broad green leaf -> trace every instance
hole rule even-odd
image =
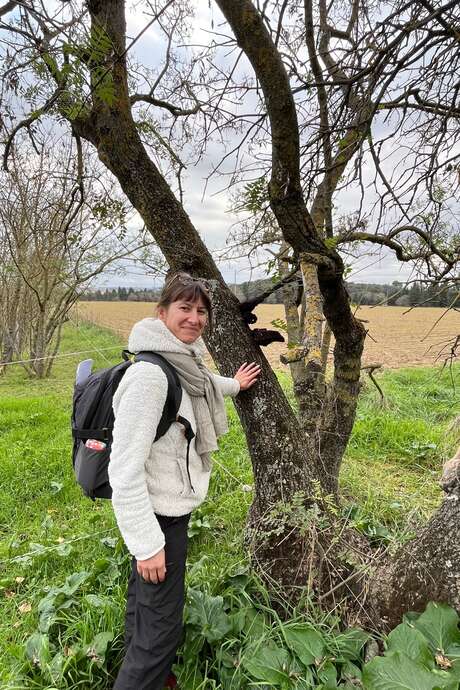
[[[119,578],[120,570],[118,566],[115,562],[111,562],[109,566],[98,576],[97,581],[99,584],[103,584],[105,586],[109,586],[115,583],[115,581]]]
[[[47,633],[54,621],[56,616],[56,610],[55,601],[56,595],[51,591],[47,596],[40,601],[37,608],[39,615],[39,631],[43,633]]]
[[[250,583],[251,579],[247,574],[243,573],[240,574],[236,574],[228,577],[225,584],[229,587],[235,592],[239,592],[244,591],[249,583]]]
[[[419,662],[428,668],[433,668],[434,664],[433,655],[429,647],[428,642],[424,635],[418,630],[412,626],[406,623],[401,623],[388,635],[387,642],[387,649],[386,654],[387,656],[394,653],[401,653],[414,660]]]
[[[201,655],[201,651],[206,642],[205,638],[201,635],[197,635],[196,628],[193,626],[186,625],[186,634],[185,645],[184,643],[182,654],[184,665],[196,666],[197,660]]]
[[[255,652],[242,659],[242,663],[244,667],[255,679],[275,685],[282,686],[289,682],[289,663],[290,659],[289,654],[285,649],[273,645],[269,646],[261,647]]]
[[[450,646],[449,647],[446,651],[446,655],[450,660],[455,661],[460,661],[460,646],[459,644],[455,644]]]
[[[362,677],[362,673],[359,667],[355,664],[349,661],[347,661],[341,668],[341,681],[360,681]]]
[[[106,631],[97,634],[86,650],[86,654],[92,661],[98,665],[102,665],[105,659],[105,655],[109,644],[114,638],[114,632]]]
[[[287,644],[295,653],[301,662],[306,666],[314,664],[317,659],[321,659],[324,653],[325,643],[323,638],[320,633],[315,630],[312,626],[305,624],[286,627],[284,630],[284,634]]]
[[[247,610],[243,608],[234,612],[235,613],[228,614],[229,620],[232,627],[231,629],[234,634],[237,635],[243,630],[246,622],[246,616]]]
[[[85,571],[74,573],[67,577],[65,583],[61,589],[64,594],[71,595],[75,593],[80,586],[84,582],[89,578],[90,575],[91,574]]]
[[[264,615],[254,607],[247,609],[244,631],[247,637],[257,640],[261,638],[267,630],[267,624]]]
[[[51,655],[48,635],[38,632],[34,632],[28,639],[25,646],[26,655],[33,665],[43,668],[49,663]]]
[[[76,599],[64,597],[63,599],[62,594],[55,599],[51,598],[42,600],[39,604],[38,608],[40,613],[38,630],[43,633],[47,633],[51,627],[56,622],[59,610],[64,610],[69,608],[77,603]]]
[[[71,544],[69,543],[65,543],[65,542],[58,545],[55,550],[56,554],[62,557],[67,557],[71,553],[73,549]]]
[[[225,666],[220,668],[219,673],[219,679],[222,685],[223,690],[242,690],[248,686],[245,681],[240,667],[229,667]]]
[[[387,657],[376,657],[366,665],[363,671],[363,685],[366,690],[440,690],[456,690],[458,683],[453,684],[449,679],[430,671],[403,654],[395,653]]]
[[[414,624],[416,620],[417,621],[421,614],[420,612],[410,611],[409,611],[403,615],[403,622],[409,623],[410,624]]]
[[[238,658],[222,647],[218,647],[216,650],[216,658],[218,662],[221,666],[225,666],[226,668],[230,668],[234,669],[238,664]]]
[[[42,554],[47,554],[49,551],[47,547],[39,543],[30,542],[29,545],[29,551],[30,555],[34,557],[37,556],[44,555]]]
[[[103,608],[109,606],[115,606],[113,600],[108,597],[102,597],[98,595],[93,594],[89,594],[84,597],[85,601],[93,607],[98,608]]]
[[[55,684],[62,680],[63,670],[66,662],[66,658],[62,652],[57,652],[52,659],[48,667],[48,672],[52,682]]]
[[[305,669],[302,673],[302,677],[295,681],[293,681],[292,690],[310,690],[317,687],[314,677],[313,672],[309,669]]]
[[[47,633],[55,621],[59,610],[68,609],[76,603],[73,595],[84,581],[88,579],[90,573],[84,572],[74,573],[68,576],[63,586],[50,588],[48,593],[39,603],[37,608],[39,615],[39,631],[43,633]]]
[[[99,574],[103,572],[113,563],[112,559],[108,558],[99,558],[94,562],[92,570],[94,575],[95,574]]]
[[[426,638],[430,644],[433,652],[440,651],[443,653],[452,645],[460,643],[460,633],[458,629],[459,618],[455,610],[446,604],[441,604],[430,602],[427,606],[426,610],[420,615],[414,623],[415,628],[419,630]]]
[[[200,559],[192,564],[188,570],[188,580],[190,583],[190,580],[201,572],[210,558],[206,555],[202,555]]]
[[[457,680],[460,684],[460,660],[453,660],[452,662],[452,666],[448,671],[450,677]],[[446,655],[451,658],[450,655]]]
[[[355,660],[359,658],[363,646],[368,642],[371,637],[369,634],[360,629],[350,628],[343,633],[336,635],[328,642],[328,647],[333,656],[339,661]]]
[[[222,596],[214,597],[210,596],[205,593],[195,589],[189,589],[188,594],[187,619],[190,624],[197,626],[200,630],[202,635],[211,643],[215,642],[221,639],[228,633],[232,626],[228,616],[224,609]]]
[[[327,661],[324,665],[318,668],[317,673],[318,679],[327,687],[331,686],[335,688],[337,684],[337,669],[331,661]]]

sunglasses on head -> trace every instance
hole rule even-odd
[[[210,286],[207,280],[200,278],[195,278],[186,273],[180,272],[175,274],[172,278],[166,281],[168,286],[169,286],[175,282],[179,282],[182,286],[188,286],[198,284],[205,292],[209,292]]]

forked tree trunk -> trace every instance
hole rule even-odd
[[[338,253],[326,247],[316,231],[305,205],[300,184],[298,130],[295,107],[283,64],[259,14],[249,0],[216,0],[253,65],[267,100],[273,139],[273,167],[270,188],[271,205],[284,236],[308,272],[316,271],[325,316],[335,337],[333,381],[316,420],[316,452],[312,453],[311,444],[284,396],[273,372],[257,346],[241,316],[237,300],[224,283],[213,260],[187,215],[143,147],[131,114],[126,71],[124,2],[120,0],[88,0],[93,32],[102,26],[111,41],[111,52],[103,58],[103,70],[110,69],[114,87],[114,100],[110,105],[97,98],[98,65],[94,65],[93,104],[89,117],[80,116],[72,122],[75,130],[97,147],[99,157],[118,179],[122,188],[154,237],[171,267],[211,279],[217,324],[207,340],[213,358],[222,374],[231,375],[242,361],[254,360],[262,365],[259,385],[237,397],[236,405],[247,439],[255,476],[255,493],[249,522],[253,559],[277,587],[309,585],[322,595],[346,594],[347,588],[340,585],[354,577],[345,561],[353,535],[347,543],[337,538],[334,520],[321,533],[317,525],[329,517],[313,480],[319,480],[328,493],[336,494],[340,464],[353,425],[359,389],[360,362],[365,334],[363,326],[353,317],[342,277],[343,265]],[[358,597],[357,577],[347,591]],[[316,352],[314,360],[321,367],[321,357]]]
[[[264,94],[272,135],[272,175],[269,187],[271,206],[284,237],[301,261],[318,266],[318,279],[323,301],[324,314],[335,338],[334,357],[334,374],[317,426],[316,471],[320,473],[322,487],[329,493],[337,494],[341,461],[353,427],[360,386],[359,380],[365,330],[353,316],[343,280],[343,266],[338,256],[325,247],[303,202],[300,181],[300,161],[299,132],[295,105],[287,75],[281,57],[261,16],[250,0],[216,0],[232,29],[238,44],[251,62]],[[392,622],[396,622],[405,608],[415,605],[422,607],[431,599],[444,600],[459,608],[459,588],[458,571],[460,564],[459,498],[457,494],[446,499],[425,528],[396,558],[386,572],[390,587],[395,586],[396,593],[389,595],[387,586],[376,584],[373,600],[383,608],[397,604]],[[363,103],[346,135],[349,152],[354,151],[366,122],[370,104]],[[338,180],[349,160],[339,151],[331,177]],[[329,188],[334,180],[328,179]]]
[[[237,299],[225,284],[210,254],[180,203],[176,199],[167,183],[144,149],[131,114],[128,92],[125,58],[113,59],[115,55],[124,55],[125,37],[124,2],[120,0],[96,1],[88,2],[93,30],[102,25],[111,40],[114,52],[111,72],[117,100],[110,106],[95,96],[90,118],[73,122],[78,133],[96,146],[100,159],[117,178],[124,192],[142,217],[147,227],[154,237],[171,268],[185,270],[197,276],[206,277],[211,283],[215,322],[214,330],[206,336],[207,345],[220,372],[225,375],[233,375],[238,365],[245,361],[257,361],[262,367],[260,379],[256,387],[237,396],[236,407],[246,435],[254,473],[254,500],[250,511],[251,543],[269,573],[280,582],[294,584],[299,558],[295,544],[284,541],[284,559],[275,558],[273,539],[266,541],[267,525],[263,520],[269,510],[281,501],[289,504],[295,494],[312,495],[311,464],[305,436],[272,370],[242,318]]]

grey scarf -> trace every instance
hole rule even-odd
[[[197,426],[195,445],[197,452],[202,457],[203,467],[208,470],[211,468],[211,453],[218,449],[217,438],[228,431],[228,425],[223,395],[214,380],[211,374],[203,362],[201,356],[194,352],[189,354],[165,351],[156,348],[155,351],[162,355],[176,370],[179,376],[181,384],[190,396]]]

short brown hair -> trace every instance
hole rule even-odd
[[[212,329],[212,305],[207,284],[204,280],[195,278],[185,272],[177,272],[167,277],[158,303],[156,308],[166,308],[175,301],[184,300],[194,303],[201,299],[208,313],[208,326]]]

